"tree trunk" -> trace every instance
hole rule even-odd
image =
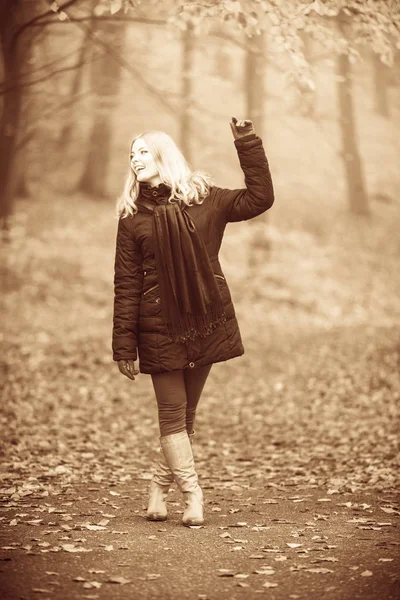
[[[338,84],[337,85],[340,114],[339,118],[342,144],[342,153],[346,175],[348,204],[351,212],[365,215],[369,213],[369,207],[360,153],[358,147],[358,140],[355,120],[353,98],[351,65],[347,54],[339,54],[337,61]],[[343,15],[338,18],[339,28],[343,36],[347,38],[347,24],[345,16]]]
[[[388,95],[387,66],[382,62],[377,54],[373,53],[372,59],[373,63],[374,94],[375,106],[375,110],[382,116],[386,118],[390,118],[390,113]]]
[[[73,75],[69,96],[72,100],[80,91],[84,75],[86,70],[87,65],[82,64],[89,52],[90,36],[91,30],[88,30],[88,32],[85,36],[82,42],[77,61],[79,66]],[[66,115],[64,124],[61,131],[58,141],[58,146],[68,147],[73,136],[74,128],[76,127],[77,123],[76,115],[78,111],[75,103],[72,103],[68,115]]]
[[[82,191],[97,198],[107,197],[107,186],[109,161],[111,154],[112,128],[111,115],[117,101],[120,87],[121,65],[110,56],[104,47],[100,46],[98,50],[103,54],[99,59],[92,62],[91,69],[92,88],[94,93],[94,105],[93,109],[94,117],[89,138],[89,143],[86,162],[78,187]],[[115,22],[101,21],[97,22],[94,27],[96,37],[109,46],[115,45],[115,39],[121,39],[123,45],[125,36],[126,24],[116,18]]]
[[[21,198],[26,198],[30,197],[30,192],[27,183],[26,173],[24,169],[23,171],[19,176],[15,190],[15,195]]]
[[[254,125],[257,134],[263,139],[264,123],[265,71],[266,67],[265,52],[265,36],[263,33],[252,38],[246,39],[246,44],[249,48],[246,52],[245,63],[244,84],[246,97],[245,98],[245,114],[240,118],[251,119]],[[248,223],[252,230],[252,235],[249,244],[247,277],[251,279],[259,270],[263,268],[269,257],[270,244],[265,224],[267,219],[267,215],[262,215],[256,219],[252,219]]]
[[[315,117],[315,103],[316,97],[315,90],[310,88],[307,84],[302,85],[298,84],[298,88],[300,95],[300,110],[302,115],[306,117],[313,118]],[[307,61],[311,66],[313,63],[313,57],[312,40],[309,33],[300,30],[299,35],[303,42],[303,53]]]
[[[215,72],[218,77],[223,80],[231,81],[234,77],[233,70],[232,57],[226,45],[226,41],[221,38],[216,38],[215,59],[214,64]],[[224,29],[219,29],[215,28],[217,34]]]
[[[263,138],[264,116],[264,102],[265,88],[264,83],[265,67],[266,63],[264,55],[265,49],[265,37],[263,33],[247,40],[247,44],[250,49],[246,52],[245,73],[246,113],[245,118],[251,119],[259,136]]]
[[[1,55],[4,77],[4,90],[2,112],[0,122],[0,215],[3,228],[7,227],[7,217],[11,215],[18,185],[17,153],[16,149],[18,140],[23,96],[19,81],[22,67],[26,64],[31,44],[31,32],[29,28],[16,38],[12,37],[22,23],[30,19],[32,11],[32,3],[19,0],[12,2],[8,0],[0,0],[0,21]]]
[[[195,47],[194,38],[194,34],[190,24],[187,29],[182,35],[182,105],[180,123],[180,147],[186,159],[190,164],[192,157],[191,147],[192,133],[192,121],[190,112],[193,89],[193,77],[192,73],[193,67]]]

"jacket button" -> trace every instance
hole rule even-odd
[[[189,365],[190,368],[192,368],[196,365],[195,364],[194,362],[190,362]]]
[[[155,302],[158,303],[160,302],[160,298],[156,298]]]
[[[157,196],[157,192],[155,191],[153,191],[152,194],[153,196]]]

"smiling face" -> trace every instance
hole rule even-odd
[[[158,185],[161,181],[159,171],[155,161],[146,143],[142,138],[137,138],[132,146],[130,159],[131,161],[131,167],[135,174],[138,181],[148,183],[153,186]]]

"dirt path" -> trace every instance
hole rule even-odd
[[[168,522],[151,524],[144,519],[151,463],[157,444],[156,414],[148,377],[140,376],[133,389],[128,380],[116,379],[115,366],[100,362],[102,376],[93,381],[90,348],[85,350],[86,364],[76,361],[77,347],[59,347],[54,360],[24,372],[6,368],[6,400],[2,408],[3,442],[0,526],[0,596],[2,600],[147,599],[194,598],[206,600],[268,598],[272,599],[394,600],[400,597],[400,555],[398,477],[398,405],[400,386],[398,331],[392,330],[367,331],[361,328],[273,341],[275,346],[265,347],[261,358],[252,348],[240,359],[213,367],[197,422],[195,453],[206,501],[206,526],[186,529],[180,523],[182,504],[177,490],[170,493]],[[13,348],[9,346],[5,355],[12,356]]]

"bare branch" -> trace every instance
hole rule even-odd
[[[42,19],[51,15],[54,15],[54,11],[50,9],[42,14],[37,15],[25,23],[21,25],[21,27],[15,31],[10,43],[10,47],[12,50],[18,38],[22,32],[29,27],[33,25]],[[59,12],[61,12],[65,9],[77,3],[80,0],[67,0],[65,3],[59,6]]]
[[[167,111],[175,116],[178,109],[178,107],[168,101],[162,93],[161,93],[144,78],[139,71],[134,68],[131,64],[115,51],[113,47],[105,42],[92,32],[90,28],[83,24],[79,23],[75,23],[76,26],[87,33],[87,35],[92,41],[96,45],[103,48],[106,52],[109,55],[125,70],[135,77],[142,85]]]
[[[58,19],[52,19],[34,24],[32,26],[40,27],[50,25],[54,25],[58,24],[65,25],[65,23],[76,23],[88,21],[110,21],[114,22],[118,21],[127,22],[134,22],[143,23],[151,25],[166,25],[169,23],[165,20],[155,19],[150,19],[143,17],[116,17],[111,15],[109,16],[101,16],[71,17],[66,21],[62,21]]]
[[[51,72],[38,79],[24,83],[17,84],[6,89],[0,89],[0,96],[8,93],[18,88],[24,88],[29,87],[50,79],[55,75],[65,72],[74,70],[88,63],[85,59],[84,61],[79,62],[74,65],[67,67],[62,68]]]
[[[69,58],[75,54],[79,52],[80,48],[78,47],[73,50],[68,52],[62,56],[60,56],[44,64],[25,72],[20,73],[18,78],[21,78],[31,76],[36,73],[43,70],[51,67],[58,63],[63,61]],[[0,86],[2,86],[4,82],[0,82]]]
[[[36,131],[37,127],[39,123],[45,120],[56,112],[57,114],[63,110],[68,108],[74,104],[79,102],[90,96],[93,92],[93,90],[89,90],[82,93],[71,98],[71,96],[63,102],[58,103],[56,107],[52,106],[46,111],[40,113],[40,117],[33,124],[31,130],[26,133],[25,136],[20,139],[16,147],[16,151],[18,151],[25,146],[34,135]]]

